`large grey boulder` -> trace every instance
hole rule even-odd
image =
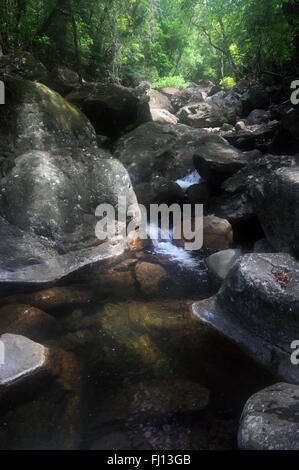
[[[147,96],[149,96],[149,106],[151,111],[154,109],[163,109],[169,111],[170,113],[173,112],[173,108],[170,99],[164,94],[152,88],[148,88],[146,92]]]
[[[295,168],[297,164],[297,157],[287,156],[277,156],[268,154],[260,156],[257,153],[257,158],[250,158],[248,154],[244,153],[243,156],[247,161],[247,165],[245,166],[232,176],[223,182],[221,189],[221,194],[211,199],[208,206],[211,213],[215,213],[217,216],[227,218],[232,224],[238,224],[257,216],[259,213],[259,206],[262,213],[264,209],[263,204],[264,197],[267,197],[267,191],[263,190],[265,180],[272,181],[273,175],[277,169],[286,167]],[[278,194],[275,198],[280,200],[279,204],[283,204]],[[265,227],[261,216],[260,221],[265,230]],[[271,216],[266,214],[266,219],[271,220]],[[277,226],[277,237],[279,237],[279,226]],[[270,199],[276,208],[274,201]],[[281,218],[281,210],[278,217]]]
[[[115,148],[114,154],[124,165],[128,171],[132,180],[134,186],[141,183],[154,181],[156,177],[163,177],[173,181],[184,177],[194,170],[193,161],[193,157],[204,136],[208,134],[203,130],[195,130],[183,125],[179,124],[175,126],[168,124],[164,124],[149,122],[140,126],[117,141]]]
[[[199,102],[201,103],[190,104],[181,108],[177,115],[180,122],[194,128],[198,128],[221,127],[226,121],[227,123],[227,118],[219,108],[204,102]]]
[[[221,114],[225,117],[225,122],[234,125],[239,117],[242,115],[242,108],[241,95],[236,92],[237,91],[232,90],[228,91],[226,90],[222,90],[214,94],[206,99],[207,103],[217,108]]]
[[[186,106],[197,103],[203,102],[203,98],[202,89],[200,86],[191,86],[187,88],[179,91],[178,91],[171,96],[171,104],[176,114],[180,109],[181,109]]]
[[[144,90],[140,88],[133,89],[114,84],[86,83],[84,85],[67,95],[66,99],[80,108],[89,119],[95,128],[97,133],[111,137],[118,137],[123,133],[147,121],[151,121],[151,117],[149,105],[149,98]]]
[[[289,158],[295,162],[293,166],[289,167],[280,168],[274,171],[269,171],[260,184],[255,185],[255,188],[252,194],[253,199],[259,219],[269,243],[278,251],[294,252],[299,257],[299,167],[295,158]]]
[[[299,450],[299,387],[286,383],[278,383],[258,392],[249,399],[244,408],[240,422],[238,437],[238,445],[241,450]]]
[[[275,374],[285,380],[299,384],[299,375],[298,366],[293,365],[291,361],[291,345],[299,336],[299,263],[288,254],[274,253],[270,254],[249,254],[239,258],[222,285],[218,294],[213,298],[193,304],[193,313],[196,318],[209,323],[244,347],[257,360],[265,365]]]
[[[127,206],[134,205],[138,219],[137,200],[128,174],[120,162],[107,156],[104,152],[98,149],[88,151],[62,150],[58,152],[32,151],[16,158],[14,166],[1,181],[2,189],[0,200],[0,233],[2,234],[0,244],[0,278],[2,282],[44,282],[58,279],[82,266],[123,252],[126,242],[122,239],[116,245],[112,239],[111,245],[99,240],[95,234],[95,228],[98,221],[95,212],[98,205],[104,203],[110,204],[115,208],[118,204],[118,195],[126,196]]]
[[[208,134],[202,138],[200,143],[194,156],[194,165],[199,174],[213,187],[217,188],[228,178],[237,172],[242,168],[247,165],[247,161],[243,157],[241,152],[232,146],[223,138],[214,134]]]
[[[97,147],[96,136],[94,129],[86,117],[74,106],[69,103],[57,93],[49,89],[44,84],[13,78],[4,80],[6,87],[6,106],[0,106],[0,159],[33,150],[53,150],[65,147]]]

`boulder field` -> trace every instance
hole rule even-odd
[[[21,422],[22,446],[26,448],[28,419],[20,401],[23,383],[35,384],[46,395],[43,376],[58,400],[52,410],[55,424],[61,413],[68,433],[49,438],[49,448],[57,448],[59,439],[62,448],[76,448],[78,440],[76,429],[80,412],[80,368],[73,355],[54,347],[51,342],[59,329],[52,312],[86,304],[96,294],[96,299],[161,298],[164,292],[183,294],[184,286],[174,281],[167,261],[147,252],[135,241],[140,219],[139,202],[147,206],[154,203],[180,204],[204,205],[204,251],[193,255],[206,258],[206,269],[219,290],[214,296],[202,299],[203,283],[198,279],[200,295],[191,302],[190,321],[216,330],[230,339],[283,383],[278,383],[256,393],[246,403],[240,422],[238,444],[241,449],[298,449],[298,403],[299,367],[291,359],[293,342],[299,339],[299,176],[298,107],[285,102],[285,91],[280,86],[222,87],[210,83],[192,84],[185,89],[178,87],[156,90],[146,81],[134,89],[115,84],[80,82],[78,74],[60,65],[50,71],[29,53],[0,56],[0,78],[5,84],[6,104],[0,108],[0,288],[11,290],[1,299],[0,318],[0,341],[5,344],[9,359],[5,367],[0,369],[0,400],[15,395]],[[104,241],[96,237],[96,208],[101,204],[109,204],[118,209],[118,195],[126,196],[126,208],[131,207],[126,223],[134,222],[135,245],[119,233]],[[100,268],[88,289],[78,284],[76,289],[54,284],[73,275],[86,278],[95,266]],[[157,386],[152,383],[143,387],[163,402],[168,384]],[[14,292],[14,288],[30,284],[36,286],[36,292]],[[47,399],[32,403],[32,411],[36,416]],[[137,353],[146,355],[147,338],[145,334]],[[200,386],[203,403],[199,410],[208,403],[208,390]],[[180,397],[192,380],[176,386]],[[183,251],[184,236],[172,248]],[[84,334],[80,331],[75,341],[88,341]],[[39,343],[41,337],[51,341],[49,346]],[[81,315],[75,311],[69,316],[76,321]],[[36,435],[39,435],[39,423],[35,422]],[[70,376],[78,378],[74,387]],[[113,224],[119,221],[117,210]],[[54,365],[58,356],[61,366]]]

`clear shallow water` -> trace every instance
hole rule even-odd
[[[67,288],[74,292],[87,289],[89,293],[88,301],[64,303],[48,310],[58,323],[56,333],[41,342],[51,348],[61,348],[68,356],[60,366],[64,378],[59,377],[58,384],[45,383],[0,408],[0,448],[29,448],[132,449],[178,450],[201,449],[235,449],[238,423],[243,405],[252,393],[273,382],[272,378],[243,354],[238,348],[207,325],[192,318],[190,308],[193,300],[209,297],[215,291],[207,275],[201,255],[195,257],[174,246],[171,241],[156,240],[145,252],[132,253],[100,273],[94,272],[78,283],[68,284]],[[154,279],[135,278],[136,267],[144,262],[148,267],[158,264],[170,276],[147,295]],[[119,279],[127,280],[131,275],[134,281],[134,289],[122,288]],[[114,290],[104,291],[103,279],[108,277],[109,284],[118,282]]]

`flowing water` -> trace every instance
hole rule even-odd
[[[237,347],[206,324],[201,323],[192,317],[190,308],[192,301],[209,297],[217,290],[209,278],[203,260],[207,253],[191,254],[174,245],[172,240],[164,240],[160,237],[144,250],[130,253],[108,266],[105,271],[88,273],[79,280],[74,279],[65,287],[72,292],[88,292],[88,299],[84,301],[59,303],[49,311],[56,319],[57,327],[54,334],[41,342],[47,346],[65,351],[67,358],[60,365],[59,380],[54,383],[45,382],[16,400],[12,400],[0,410],[0,448],[49,449],[53,448],[158,450],[235,449],[238,423],[243,406],[251,394],[275,381],[264,370],[256,365]]]

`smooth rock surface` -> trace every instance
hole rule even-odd
[[[247,401],[242,414],[238,435],[238,445],[241,450],[299,450],[299,387],[286,383],[278,383],[258,392]]]
[[[270,369],[272,373],[285,380],[299,384],[299,368],[291,363],[291,343],[299,337],[299,263],[288,254],[282,253],[261,254],[253,253],[239,258],[229,273],[217,295],[210,299],[193,304],[193,312],[196,317],[212,325],[220,331],[240,344],[258,361],[262,363]]]
[[[210,272],[214,276],[219,280],[222,281],[224,280],[235,263],[240,256],[242,256],[242,250],[238,249],[228,249],[215,253],[207,258],[205,261]]]
[[[4,363],[2,367],[0,367],[0,391],[2,387],[8,387],[17,381],[42,370],[46,363],[47,359],[46,360],[47,353],[46,348],[40,344],[36,343],[25,337],[13,334],[4,334],[0,336],[0,340],[4,345]]]

